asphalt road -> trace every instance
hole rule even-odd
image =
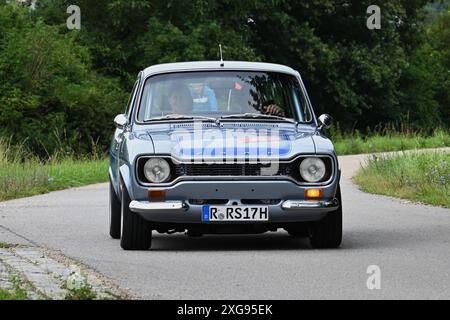
[[[142,252],[122,251],[117,240],[112,240],[108,235],[108,189],[106,183],[50,193],[43,195],[0,203],[0,241],[7,241],[13,231],[15,241],[30,241],[38,245],[54,249],[91,267],[112,279],[118,284],[145,299],[389,299],[450,299],[450,209],[414,204],[392,198],[367,194],[360,191],[351,183],[350,178],[365,156],[342,156],[339,161],[344,175],[341,182],[344,210],[344,238],[341,248],[332,250],[315,250],[310,248],[307,239],[293,239],[284,231],[259,235],[209,235],[199,238],[189,238],[183,235],[155,235],[152,250]],[[378,265],[381,271],[381,289],[371,290],[366,287],[368,265]]]

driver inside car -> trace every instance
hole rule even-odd
[[[182,85],[173,85],[170,89],[168,99],[169,110],[172,114],[179,115],[189,115],[192,111],[193,104],[191,96],[189,90],[186,86]]]
[[[273,103],[266,103],[262,108],[261,113],[264,114],[278,116],[282,117],[286,117],[284,110],[279,106]]]
[[[287,117],[285,111],[271,99],[263,102],[261,97],[253,94],[245,84],[241,84],[236,82],[235,85],[233,98],[235,99],[233,102],[240,106],[241,113],[259,113],[267,115],[271,115],[283,117]]]

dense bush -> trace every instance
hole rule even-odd
[[[425,0],[394,0],[386,2],[367,0],[336,1],[330,0],[311,1],[199,0],[186,1],[136,0],[38,0],[36,10],[19,9],[3,0],[0,11],[0,135],[13,136],[16,142],[27,138],[30,146],[42,154],[44,147],[50,152],[59,146],[89,150],[91,143],[97,140],[106,149],[112,127],[110,119],[121,109],[138,72],[149,65],[165,62],[218,59],[218,44],[223,43],[225,59],[269,61],[289,65],[302,73],[317,113],[329,112],[340,124],[344,132],[356,129],[363,133],[384,123],[407,123],[412,129],[430,133],[438,126],[450,127],[450,24],[449,1],[426,7],[429,13],[426,20]],[[71,4],[80,5],[82,15],[80,32],[66,29],[66,7]],[[366,29],[367,6],[378,3],[382,13],[382,30]]]
[[[429,27],[427,31],[427,36],[429,40],[431,51],[430,49],[429,56],[437,57],[437,61],[439,68],[435,74],[435,81],[436,85],[435,92],[435,100],[438,102],[442,118],[447,127],[450,127],[450,1],[446,0],[447,8]]]
[[[410,53],[408,65],[404,68],[400,83],[401,85],[401,94],[400,103],[403,107],[404,117],[416,127],[431,130],[437,126],[444,126],[448,128],[450,125],[450,8],[449,8],[436,17],[426,28],[422,36],[424,38],[420,46]]]
[[[89,152],[94,142],[106,146],[113,128],[112,120],[114,115],[123,109],[126,97],[116,81],[97,74],[93,69],[89,51],[76,42],[77,33],[60,34],[57,27],[47,25],[42,21],[33,19],[29,10],[10,5],[0,6],[0,89],[0,136],[12,137],[14,142],[21,142],[27,140],[26,144],[37,153],[41,155],[63,149],[85,152]]]

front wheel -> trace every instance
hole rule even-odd
[[[121,203],[122,221],[121,227],[122,232],[121,237],[121,247],[125,250],[146,250],[151,247],[152,231],[150,227],[150,223],[137,214],[132,212],[129,208],[131,200],[126,187],[122,184],[122,199]]]
[[[338,186],[336,197],[339,203],[339,208],[335,210],[328,213],[327,216],[320,220],[311,224],[310,233],[310,243],[313,248],[336,248],[340,246],[342,239],[342,202],[341,195],[340,186]]]

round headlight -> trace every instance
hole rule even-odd
[[[322,159],[318,158],[305,158],[301,163],[299,168],[301,177],[306,181],[309,182],[317,182],[324,178],[324,177],[326,173],[326,167]]]
[[[151,158],[145,163],[144,168],[144,175],[150,182],[155,183],[160,183],[164,182],[168,180],[170,176],[170,166],[168,162],[164,159],[160,158]]]

